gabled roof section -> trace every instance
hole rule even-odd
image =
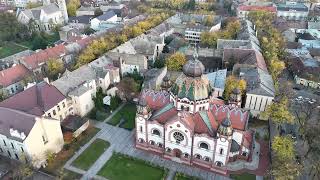
[[[65,99],[65,97],[58,89],[53,86],[46,83],[47,82],[42,82],[40,83],[35,85],[5,100],[0,103],[0,107],[4,107],[21,111],[38,116],[42,116],[45,112],[49,110]]]
[[[11,66],[13,67],[0,71],[0,86],[6,87],[13,84],[18,82],[22,80],[26,77],[32,74],[26,67],[20,64],[19,65]]]
[[[247,122],[249,118],[249,112],[236,107],[232,107],[227,105],[222,105],[210,104],[209,110],[210,110],[216,119],[219,123],[220,124],[225,118],[229,118],[231,120],[232,126],[233,128],[241,130],[245,130],[246,128]]]
[[[144,89],[141,93],[140,98],[144,98],[151,109],[157,110],[161,108],[170,102],[170,97],[168,92],[161,91],[161,92],[156,91],[148,89]]]
[[[0,115],[1,113],[0,120],[0,134],[4,135],[8,137],[12,137],[9,129],[16,130],[20,133],[22,133],[26,136],[28,136],[28,135],[32,129],[36,121],[37,116],[33,115],[20,111],[8,108],[2,107],[0,107]],[[23,141],[22,139],[15,137],[12,138],[21,142]]]

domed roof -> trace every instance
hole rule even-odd
[[[233,131],[233,128],[231,126],[231,122],[229,118],[225,118],[221,123],[218,129],[218,133],[221,135],[227,136],[231,136]]]
[[[193,77],[198,77],[202,75],[205,69],[203,64],[198,60],[189,60],[183,67],[183,73],[188,76]]]
[[[193,55],[193,59],[189,60],[183,67],[183,70],[184,74],[190,77],[198,77],[202,75],[205,69],[204,65],[198,60],[198,54],[196,48]]]

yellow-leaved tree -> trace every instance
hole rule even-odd
[[[168,69],[173,71],[177,71],[182,70],[183,65],[187,62],[185,55],[179,52],[177,52],[173,54],[166,60],[166,63],[165,63]]]

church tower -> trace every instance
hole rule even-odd
[[[141,145],[146,143],[147,141],[147,122],[151,115],[151,110],[147,104],[146,100],[143,97],[139,102],[137,106],[136,119],[135,118],[136,126],[136,137],[137,143],[139,143]]]
[[[62,12],[63,18],[65,23],[68,23],[68,16],[66,2],[65,0],[57,0],[58,5],[61,12]],[[50,0],[45,0],[48,1]]]

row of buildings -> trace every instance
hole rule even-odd
[[[277,17],[282,18],[289,20],[306,20],[309,15],[309,7],[306,5],[302,3],[291,1],[287,1],[283,3],[278,3],[276,4],[269,2],[244,3],[235,5],[235,9],[236,11],[237,17],[242,18],[243,18],[247,17],[249,12],[254,11],[260,11],[258,10],[267,11],[273,13],[277,15]]]
[[[95,96],[98,88],[101,88],[104,93],[108,93],[110,86],[120,82],[120,76],[138,69],[142,74],[148,67],[148,61],[153,62],[156,57],[161,53],[164,45],[164,41],[163,37],[144,34],[133,39],[107,53],[96,60],[73,71],[66,70],[57,80],[51,82],[46,78],[40,83],[27,83],[27,77],[31,77],[30,82],[37,78],[42,77],[46,74],[46,64],[49,59],[56,59],[67,63],[70,57],[81,51],[89,43],[95,38],[100,36],[96,34],[93,36],[89,36],[68,44],[61,44],[54,47],[36,52],[25,53],[15,56],[16,61],[4,61],[1,73],[0,81],[2,86],[2,90],[7,91],[11,96],[0,103],[0,109],[2,116],[0,120],[0,154],[14,159],[26,161],[31,163],[38,168],[47,164],[46,160],[49,153],[56,153],[60,151],[64,145],[62,129],[70,129],[74,131],[74,136],[76,136],[90,124],[81,118],[88,114],[94,107],[93,97]],[[135,57],[139,58],[135,61],[131,59]],[[73,122],[82,120],[80,124]],[[70,54],[69,51],[75,52]]]

